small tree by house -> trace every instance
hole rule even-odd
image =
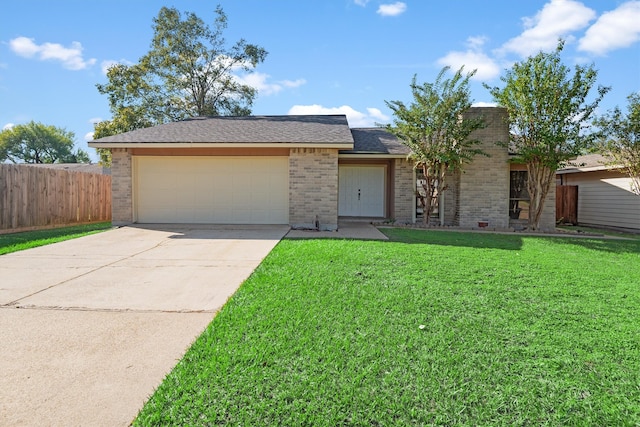
[[[627,109],[628,111],[626,115],[617,107],[595,121],[595,124],[600,127],[604,135],[604,141],[600,144],[599,148],[603,155],[610,159],[610,164],[621,167],[631,179],[631,190],[636,194],[640,196],[640,92],[631,94],[627,98],[629,103]]]
[[[410,157],[414,162],[414,168],[423,174],[422,188],[417,194],[423,209],[423,223],[427,226],[441,195],[447,188],[446,176],[447,172],[459,171],[478,154],[484,154],[477,146],[480,142],[469,137],[472,132],[485,126],[484,121],[480,118],[467,118],[464,114],[471,106],[469,81],[476,71],[464,74],[462,67],[450,78],[444,78],[450,68],[444,66],[433,83],[418,84],[415,75],[410,85],[414,102],[407,105],[401,101],[384,101],[394,114],[393,124],[386,125],[386,129],[398,137],[411,151]]]
[[[486,86],[498,104],[508,109],[511,140],[511,147],[515,152],[514,162],[527,164],[527,189],[530,197],[529,212],[529,229],[538,230],[546,198],[552,185],[555,185],[555,175],[557,170],[582,153],[595,142],[596,134],[588,132],[594,111],[609,88],[598,86],[596,98],[591,102],[586,102],[589,94],[596,81],[597,73],[593,66],[576,66],[574,74],[570,76],[570,69],[562,63],[560,55],[565,43],[560,40],[555,51],[550,53],[541,52],[521,62],[516,63],[500,78],[505,84],[504,88]]]

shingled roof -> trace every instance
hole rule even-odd
[[[282,115],[280,116],[252,116],[198,117],[137,130],[98,139],[90,142],[91,147],[107,147],[150,144],[196,144],[200,145],[217,144],[292,144],[342,145],[338,148],[350,148],[354,143],[345,115]]]
[[[556,172],[560,174],[600,171],[620,168],[620,166],[612,165],[610,159],[600,154],[589,154],[580,156],[569,162],[569,164]]]
[[[354,142],[354,149],[344,150],[340,150],[340,154],[372,154],[389,155],[401,157],[406,157],[410,151],[408,147],[400,142],[396,136],[385,130],[380,128],[355,128],[351,130]]]

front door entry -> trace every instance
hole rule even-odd
[[[339,166],[339,201],[338,212],[339,216],[364,217],[384,217],[385,211],[385,197],[384,193],[385,183],[385,166],[357,166]]]

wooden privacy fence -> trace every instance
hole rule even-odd
[[[82,223],[111,221],[111,176],[107,175],[79,172],[25,165],[0,164],[0,231],[68,225]]]
[[[569,223],[574,225],[578,225],[578,186],[568,185],[558,185],[556,188],[556,222],[560,221],[563,223]]]

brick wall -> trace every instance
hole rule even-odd
[[[549,192],[546,197],[542,213],[539,224],[539,229],[542,231],[554,231],[556,224],[556,207],[555,203],[556,197],[556,187],[555,182],[552,182]]]
[[[445,180],[445,184],[447,188],[443,193],[444,209],[444,225],[451,226],[457,226],[459,223],[459,207],[460,171],[446,173]]]
[[[391,217],[400,222],[406,223],[410,223],[414,222],[415,204],[415,180],[413,168],[413,163],[404,159],[395,159],[393,183],[394,183],[394,212],[391,213]]]
[[[496,143],[509,141],[509,132],[506,110],[502,108],[488,107],[473,107],[465,114],[470,117],[483,116],[487,126],[474,132],[471,137],[482,141],[480,148],[491,157],[476,156],[472,162],[465,166],[464,172],[460,175],[459,200],[459,226],[464,227],[478,227],[478,221],[489,221],[489,228],[507,228],[509,224],[508,207],[510,178],[507,148]]]
[[[294,148],[290,150],[289,163],[289,194],[290,198],[289,215],[289,221],[292,226],[314,228],[317,215],[321,230],[336,230],[338,225],[338,149],[330,149]]]
[[[115,148],[111,150],[112,156],[111,174],[112,176],[112,221],[113,225],[123,225],[133,223],[132,183],[132,158],[129,150]]]

